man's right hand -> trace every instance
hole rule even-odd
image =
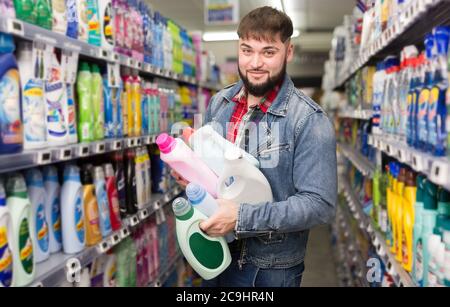
[[[185,189],[186,189],[186,186],[190,183],[187,180],[182,177],[182,176],[172,169],[170,173],[173,178],[174,176],[174,178],[179,185]]]

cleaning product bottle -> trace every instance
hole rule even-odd
[[[104,170],[106,181],[106,185],[109,207],[111,224],[113,232],[119,230],[122,226],[120,215],[120,210],[116,180],[112,164],[104,164]]]
[[[219,176],[223,173],[224,167],[224,154],[228,149],[237,148],[241,152],[244,160],[255,167],[259,167],[259,161],[251,155],[233,144],[220,135],[209,125],[206,125],[194,132],[191,127],[183,130],[183,135],[194,152]]]
[[[161,152],[161,159],[177,172],[184,178],[190,182],[194,182],[200,184],[205,187],[210,194],[215,198],[217,195],[217,177],[211,169],[201,160],[194,153],[179,137],[175,139],[164,132],[163,134],[159,135],[156,142]]]
[[[225,152],[225,165],[224,170],[218,181],[217,190],[218,197],[240,203],[258,204],[260,203],[273,201],[271,186],[261,171],[253,165],[244,160],[241,151],[237,149],[230,149]],[[227,186],[230,180],[232,177],[231,184]]]
[[[97,199],[99,211],[100,221],[100,228],[103,238],[104,238],[111,234],[112,231],[109,207],[108,198],[106,191],[106,187],[105,176],[103,168],[98,166],[94,168],[94,181]]]
[[[397,184],[396,175],[396,165],[394,162],[390,162],[388,170],[389,174],[389,182],[388,187],[386,191],[387,206],[388,220],[388,230],[386,234],[386,241],[387,245],[391,248],[391,253],[396,246],[394,243],[395,238],[394,229],[395,225],[394,220],[394,216],[393,211],[395,207],[394,206],[395,199],[394,198],[394,188]]]
[[[450,157],[450,85],[447,89],[446,96],[446,102],[447,112],[446,121],[447,141],[447,156]],[[450,53],[448,54],[447,69],[447,80],[450,80]]]
[[[113,89],[112,97],[113,99],[113,104],[115,107],[115,117],[114,121],[116,125],[115,130],[115,137],[120,138],[124,137],[123,124],[123,119],[122,98],[122,82],[120,82],[120,84],[118,88]]]
[[[417,192],[416,197],[416,201],[414,211],[414,222],[413,237],[414,241],[413,250],[413,271],[412,276],[417,285],[423,286],[423,241],[422,239],[423,221],[424,198],[426,178],[423,176],[419,175],[416,180]]]
[[[116,127],[115,120],[116,118],[114,113],[115,109],[113,103],[113,97],[112,88],[109,87],[108,84],[107,76],[103,76],[103,88],[104,110],[104,138],[115,138],[115,131]]]
[[[16,18],[32,24],[36,24],[36,18],[35,1],[31,0],[14,0],[14,5],[16,14]]]
[[[436,218],[436,227],[433,231],[440,236],[442,236],[443,231],[442,226],[445,220],[450,219],[450,192],[443,188],[442,187],[439,191],[438,196],[438,206],[437,210],[438,214]]]
[[[417,77],[418,57],[410,59],[411,71],[411,77],[408,89],[407,104],[408,104],[407,111],[406,136],[407,145],[414,146],[415,132],[415,123],[416,125],[415,116],[415,103],[417,99],[416,94],[416,84],[418,79]]]
[[[124,152],[120,151],[114,153],[112,158],[114,165],[114,175],[116,179],[117,185],[118,198],[120,213],[121,217],[125,217],[127,212],[126,195],[126,187],[124,170],[123,161],[123,153]]]
[[[86,0],[87,4],[87,9],[88,31],[88,43],[97,46],[101,46],[101,29],[99,15],[98,4],[97,0]]]
[[[135,131],[134,133],[135,125],[134,120],[135,116],[134,114],[135,110],[133,96],[133,79],[131,75],[131,72],[129,68],[125,67],[123,70],[123,83],[124,87],[123,96],[125,104],[125,108],[126,120],[124,118],[124,123],[127,123],[126,127],[127,135],[131,137],[135,136]]]
[[[133,149],[128,149],[125,153],[125,158],[124,160],[126,193],[126,198],[127,214],[135,214],[137,211],[137,196],[136,185],[135,162],[135,153]]]
[[[203,279],[208,280],[217,276],[225,270],[231,264],[231,257],[229,249],[224,238],[213,238],[208,236],[201,231],[199,225],[202,220],[207,220],[206,216],[193,207],[184,198],[177,198],[172,205],[176,218],[176,233],[180,248],[186,259],[192,267]]]
[[[88,64],[82,61],[78,76],[77,88],[78,98],[78,106],[79,110],[78,114],[78,137],[80,142],[90,142],[94,140],[94,120],[92,98],[92,75]]]
[[[6,205],[6,196],[3,184],[3,179],[0,179],[0,288],[5,287],[11,287],[13,279],[13,255],[11,250],[13,242],[13,233],[12,226],[11,215],[7,206]]]
[[[100,70],[98,66],[94,64],[92,67],[92,73],[91,96],[93,109],[94,123],[94,140],[102,140],[104,137],[104,124],[105,120],[104,111],[103,88],[103,83],[102,78],[100,74]]]
[[[373,196],[372,200],[373,204],[373,209],[371,215],[372,219],[379,228],[380,222],[380,218],[381,206],[380,201],[381,203],[381,196],[382,190],[381,192],[380,187],[381,173],[379,169],[376,169],[373,176],[372,185]]]
[[[123,135],[125,137],[129,136],[128,135],[128,112],[127,97],[128,93],[126,91],[125,83],[122,79],[121,82],[121,95],[120,93],[121,118]]]
[[[17,56],[22,89],[22,107],[23,129],[24,133],[23,140],[25,149],[43,148],[47,145],[46,140],[45,111],[46,113],[45,105],[43,84],[42,80],[35,78],[33,71],[32,56],[32,43],[28,41],[23,41],[19,44]]]
[[[190,183],[186,188],[186,195],[191,205],[207,217],[211,217],[219,208],[219,206],[216,201],[203,187],[199,185],[194,183]],[[232,242],[234,239],[234,235],[231,233],[225,236],[228,243]]]
[[[28,198],[25,181],[22,175],[18,173],[9,174],[6,184],[7,206],[11,216],[12,233],[11,242],[11,247],[13,258],[13,277],[12,286],[18,287],[27,285],[33,281],[35,274],[35,263],[33,246],[35,241],[34,232],[31,227],[32,221],[31,204]]]
[[[66,4],[67,24],[67,30],[66,35],[71,38],[76,39],[78,39],[78,30],[79,24],[77,6],[77,2],[80,0],[66,0]]]
[[[151,179],[151,163],[149,155],[147,148],[144,147],[143,152],[144,152],[144,156],[143,158],[144,162],[145,174],[145,181],[146,183],[145,188],[147,203],[151,201],[152,192]]]
[[[77,0],[77,5],[78,27],[78,39],[84,42],[88,42],[89,40],[89,27],[88,6],[88,1],[86,0]]]
[[[418,56],[418,52],[417,48],[413,45],[409,45],[404,48],[402,52],[402,70],[399,83],[400,88],[399,91],[399,105],[400,111],[398,120],[398,134],[400,138],[401,142],[406,144],[407,136],[409,131],[407,127],[411,104],[411,100],[409,100],[409,95],[412,76],[414,69],[412,64],[414,59]]]
[[[23,139],[21,113],[20,94],[20,79],[17,64],[13,52],[15,48],[12,36],[5,34],[0,34],[0,114],[0,154],[21,152],[22,148]]]
[[[428,124],[429,128],[428,133],[428,137],[429,151],[436,156],[445,156],[447,147],[446,143],[447,139],[447,134],[445,122],[447,110],[446,109],[446,94],[448,86],[447,63],[447,58],[449,43],[450,27],[441,26],[434,29],[435,44],[437,48],[437,54],[432,63],[435,74],[434,77],[434,85],[430,93],[430,98],[428,114]]]
[[[134,110],[134,125],[135,123],[134,132],[137,137],[138,136],[142,135],[142,112],[141,89],[141,80],[136,69],[132,71],[133,76],[132,83],[132,95]]]
[[[402,265],[406,271],[411,272],[413,264],[413,238],[414,216],[414,206],[416,202],[416,197],[417,191],[416,184],[416,180],[414,172],[408,170],[406,177],[406,181],[405,188],[403,194],[403,225],[402,229],[403,233],[402,238]]]
[[[43,28],[50,30],[52,29],[52,6],[50,0],[36,0],[35,7],[36,5],[36,25],[37,25]]]
[[[406,181],[406,177],[407,173],[405,168],[400,168],[397,185],[397,191],[395,194],[396,199],[395,208],[395,214],[394,212],[395,217],[396,229],[396,260],[401,263],[403,260],[403,244],[404,240],[403,233],[404,235],[403,226],[404,202],[404,190]]]
[[[141,84],[141,90],[142,88],[141,95],[141,105],[142,119],[141,117],[142,123],[142,135],[149,135],[149,115],[148,106],[149,108],[148,102],[149,102],[147,94],[148,92],[147,85],[148,87],[148,82],[143,81]]]
[[[428,242],[431,235],[435,226],[437,213],[437,186],[429,181],[425,184],[424,197],[423,224],[422,234],[423,250],[423,286],[427,288],[428,284],[429,267],[430,255],[428,249]]]
[[[144,192],[144,181],[145,179],[143,171],[144,171],[144,167],[142,159],[142,153],[140,149],[138,147],[135,152],[135,171],[136,183],[137,201],[137,205],[138,209],[143,209],[144,205],[145,205]]]
[[[38,263],[42,262],[48,259],[50,254],[49,245],[49,229],[46,217],[45,207],[46,201],[46,196],[42,174],[38,168],[34,168],[26,171],[26,181],[30,203],[31,201],[32,213],[31,228],[34,233],[35,239],[33,248],[34,252],[35,262]]]
[[[101,45],[104,49],[113,51],[114,47],[114,13],[111,0],[99,0],[99,12],[101,31]]]
[[[78,167],[74,165],[67,165],[64,169],[64,182],[61,189],[61,215],[62,227],[63,249],[64,253],[69,254],[75,254],[82,251],[85,246],[85,226],[84,219],[83,196],[82,188],[80,178],[80,172]]]
[[[81,179],[83,195],[83,201],[85,225],[86,239],[86,246],[92,246],[98,244],[102,239],[102,234],[100,228],[99,208],[98,205],[97,198],[95,194],[95,188],[90,168],[85,165],[82,169]]]
[[[66,84],[62,81],[61,66],[54,52],[52,56],[50,79],[45,82],[46,117],[47,141],[50,146],[55,146],[66,145],[68,142],[68,132],[66,124],[66,117],[69,115],[64,111],[67,111],[67,97]]]
[[[49,226],[49,245],[50,253],[55,253],[60,251],[62,247],[61,219],[60,198],[60,187],[57,168],[53,166],[46,166],[43,170],[43,174],[45,191],[46,195],[45,199],[46,199],[45,207],[46,219]]]
[[[445,247],[444,256],[444,263],[441,263],[440,267],[444,269],[444,283],[443,281],[444,286],[449,287],[450,287],[450,280],[449,261],[448,256],[450,253],[450,219],[448,219],[444,221],[443,226],[443,242]]]
[[[53,23],[52,28],[53,32],[57,32],[62,34],[65,35],[67,31],[67,27],[68,25],[67,21],[66,2],[65,0],[51,0],[52,11],[53,19]]]
[[[66,105],[65,103],[66,108],[63,113],[67,115],[66,120],[66,124],[68,131],[68,142],[69,144],[73,144],[78,143],[77,126],[76,119],[76,110],[74,92],[74,85],[72,84],[66,83],[67,103]]]

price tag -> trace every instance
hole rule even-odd
[[[82,144],[77,148],[77,152],[76,153],[78,157],[84,157],[88,156],[90,152],[89,149],[89,145],[87,144]]]
[[[66,50],[62,50],[61,53],[61,67],[62,77],[65,83],[73,84],[75,83],[77,78],[78,62],[79,56],[78,52],[70,51]]]
[[[22,22],[22,21],[15,19],[8,19],[7,22],[7,32],[13,34],[23,37],[24,35],[24,26]]]
[[[41,151],[37,153],[36,161],[37,159],[37,164],[42,165],[50,163],[51,161],[52,156],[50,151]]]

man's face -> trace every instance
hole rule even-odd
[[[286,71],[286,64],[292,60],[293,56],[293,47],[289,40],[284,44],[278,35],[273,43],[262,40],[257,40],[253,38],[239,40],[239,61],[238,65],[240,76],[250,94],[257,97],[262,97],[283,79]]]

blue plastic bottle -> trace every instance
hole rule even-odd
[[[416,131],[415,124],[416,124],[415,117],[415,107],[416,95],[417,77],[417,73],[418,59],[414,58],[412,61],[412,68],[413,72],[411,78],[408,92],[407,103],[407,120],[406,131],[407,143],[410,147],[414,146],[415,132]]]
[[[112,93],[112,89],[108,85],[108,80],[107,76],[103,76],[103,89],[104,111],[104,115],[105,119],[104,124],[104,138],[115,138],[115,132],[116,126],[115,121],[116,117],[114,113],[114,109]]]
[[[100,220],[100,227],[103,238],[104,238],[111,234],[112,230],[111,222],[110,217],[109,204],[106,190],[106,186],[105,175],[102,167],[95,167],[93,173],[96,194],[99,210],[98,209]]]
[[[69,37],[76,39],[78,38],[78,22],[77,5],[77,1],[75,0],[66,0],[66,5],[67,25],[67,30],[66,35]]]
[[[418,149],[420,148],[420,135],[421,129],[426,131],[426,121],[422,122],[422,127],[424,124],[425,128],[420,127],[420,117],[426,118],[427,108],[427,104],[423,102],[426,99],[422,95],[422,93],[425,88],[426,66],[426,58],[423,52],[419,57],[417,61],[417,69],[415,93],[414,114],[415,127],[414,134],[413,146]]]
[[[23,139],[21,112],[21,105],[20,101],[21,97],[20,81],[18,68],[16,60],[13,54],[15,47],[12,36],[6,34],[0,33],[0,154],[15,153],[22,151]]]
[[[124,136],[123,125],[122,102],[122,95],[123,87],[123,83],[121,80],[120,84],[115,93],[116,107],[116,111],[115,113],[116,117],[116,121],[115,119],[116,126],[115,130],[117,139],[118,138],[120,138]]]

